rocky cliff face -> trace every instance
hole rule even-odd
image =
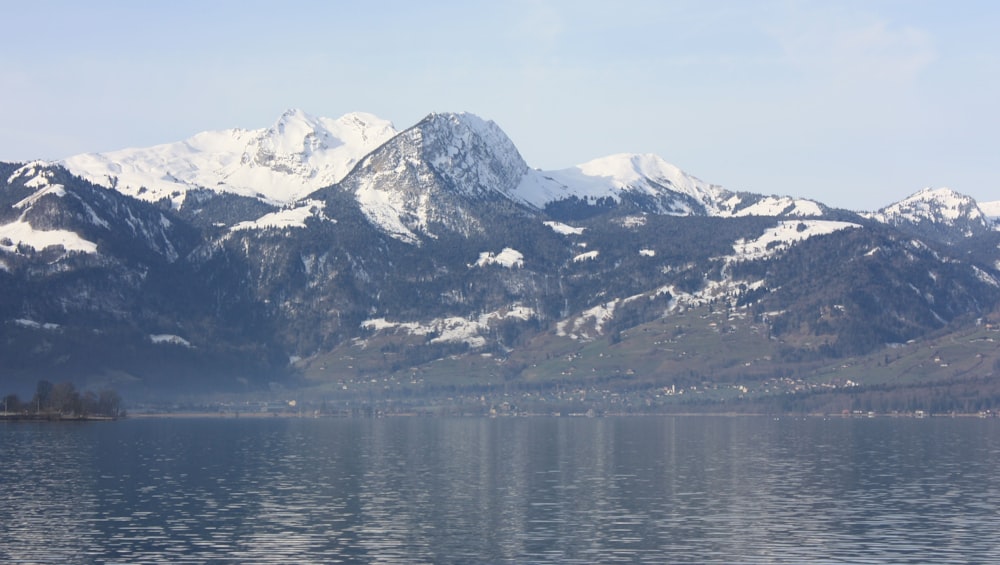
[[[392,236],[414,244],[422,237],[436,237],[445,231],[467,235],[485,230],[482,218],[482,206],[490,205],[497,211],[518,207],[523,213],[532,213],[530,206],[517,201],[513,192],[529,169],[512,143],[495,124],[467,114],[432,114],[413,127],[403,132],[365,157],[340,185],[340,189],[353,194],[367,218]]]

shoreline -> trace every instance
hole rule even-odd
[[[74,415],[50,414],[28,414],[0,413],[0,422],[6,422],[10,421],[15,422],[93,422],[114,421],[121,418],[111,416],[91,415],[80,416]]]
[[[609,413],[589,415],[585,413],[524,413],[492,415],[488,414],[437,414],[425,412],[403,412],[368,415],[340,413],[330,413],[235,411],[193,411],[191,412],[153,412],[129,413],[127,418],[132,419],[331,419],[436,418],[474,418],[497,419],[520,418],[565,418],[580,419],[666,417],[683,417],[766,418],[781,419],[792,418],[860,420],[889,418],[896,419],[966,418],[987,419],[995,418],[995,414],[971,413],[943,413],[939,414],[921,413],[850,414],[796,413],[689,412],[677,413]]]

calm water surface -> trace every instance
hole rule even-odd
[[[421,563],[853,563],[1000,562],[1000,421],[971,419],[792,419],[701,417],[636,417],[588,419],[553,418],[489,419],[143,419],[87,424],[0,423],[0,563]]]

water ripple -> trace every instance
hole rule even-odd
[[[1000,478],[994,472],[1000,462],[1000,422],[989,420],[820,420],[667,417],[587,419],[189,420],[133,420],[106,425],[0,424],[0,509],[0,561],[7,563],[286,563],[291,562],[398,563],[733,563],[899,563],[1000,561],[1000,543],[994,535],[1000,525]]]

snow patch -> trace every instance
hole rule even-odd
[[[479,334],[482,329],[480,322],[459,317],[451,317],[437,320],[437,329],[438,335],[431,340],[431,343],[466,343],[472,348],[479,348],[486,345],[486,339]]]
[[[634,215],[632,216],[626,216],[620,220],[621,225],[625,228],[632,228],[641,227],[647,224],[647,217],[642,215]]]
[[[358,188],[355,194],[362,211],[370,222],[384,231],[394,238],[409,243],[419,243],[419,238],[401,221],[407,206],[405,195],[401,192],[386,190],[380,190],[377,182],[371,182],[375,179],[369,177],[365,183]],[[420,225],[426,225],[426,218],[421,218]]]
[[[734,280],[723,280],[719,281],[707,281],[702,289],[694,293],[689,293],[681,290],[672,285],[661,286],[651,294],[650,299],[669,294],[671,298],[668,310],[675,310],[688,307],[697,307],[720,301],[728,303],[730,307],[735,308],[739,295],[744,291],[761,289],[764,285],[764,281]]]
[[[573,227],[563,223],[555,221],[546,221],[542,223],[557,233],[563,235],[582,235],[586,228],[578,227]]]
[[[598,334],[602,334],[604,324],[613,319],[615,311],[619,301],[615,300],[596,306],[583,312],[583,318],[593,319],[595,324],[595,330]]]
[[[15,324],[26,328],[48,330],[56,330],[60,328],[60,324],[48,323],[42,323],[29,319],[22,319],[13,320]]]
[[[420,324],[413,322],[408,323],[396,322],[390,322],[384,318],[377,318],[364,321],[361,325],[362,328],[378,332],[379,331],[394,329],[402,329],[407,330],[407,333],[418,333],[418,328],[421,328]],[[429,333],[429,330],[424,333]]]
[[[572,260],[574,262],[581,262],[585,261],[594,260],[599,256],[599,251],[595,250],[576,255]]]
[[[530,169],[521,177],[518,185],[513,189],[513,195],[525,202],[539,208],[544,208],[547,203],[562,200],[576,195],[575,189],[553,177],[547,172]]]
[[[39,190],[27,197],[16,203],[13,207],[17,209],[24,209],[33,205],[44,196],[49,195],[53,195],[61,198],[65,196],[66,192],[64,186],[59,184],[47,185],[44,189]]]
[[[982,202],[978,204],[980,210],[991,220],[995,222],[1000,221],[1000,200],[996,201]]]
[[[823,212],[819,204],[811,200],[795,199],[788,197],[768,196],[751,205],[725,215],[735,217],[760,216],[770,217],[777,216],[796,216],[800,217],[821,216]],[[735,208],[741,201],[739,197],[734,197],[725,202]]]
[[[987,272],[974,265],[973,264],[972,268],[977,278],[981,281],[992,286],[996,287],[1000,287],[1000,282],[993,276]]]
[[[759,238],[749,241],[742,239],[738,240],[733,244],[737,259],[752,260],[757,260],[765,258],[787,249],[794,243],[816,236],[828,234],[845,229],[862,227],[858,224],[848,222],[820,220],[806,220],[796,221],[781,221],[777,226],[768,229]]]
[[[557,324],[557,335],[564,336],[568,336],[574,339],[588,339],[591,337],[583,332],[589,323],[593,323],[594,329],[597,335],[603,334],[603,328],[606,323],[613,319],[615,311],[619,303],[618,299],[599,305],[593,307],[582,312],[580,316],[566,323]]]
[[[61,246],[67,251],[76,251],[93,254],[97,252],[97,244],[86,240],[74,232],[63,230],[36,230],[29,223],[20,220],[0,226],[0,250],[14,253],[19,245],[24,245],[36,250],[41,250],[55,246]]]
[[[508,247],[503,249],[500,253],[494,254],[491,252],[484,252],[480,253],[479,257],[474,266],[483,267],[490,265],[495,264],[508,268],[520,268],[524,266],[523,254],[518,251]]]
[[[241,222],[233,226],[229,231],[250,230],[258,230],[272,228],[305,228],[307,218],[315,216],[323,219],[327,219],[323,212],[326,203],[316,200],[306,200],[300,206],[269,213],[255,220]]]
[[[639,254],[640,256],[649,257],[655,257],[656,253],[655,250],[649,249],[641,249],[639,250]]]
[[[151,334],[149,337],[150,341],[155,344],[164,344],[179,345],[188,348],[192,348],[191,342],[179,336],[171,334]]]
[[[385,318],[371,319],[361,323],[362,328],[376,332],[383,331],[401,332],[405,334],[423,336],[434,335],[430,343],[466,343],[472,348],[479,348],[486,345],[486,338],[482,335],[489,332],[491,323],[511,318],[525,321],[535,317],[535,311],[529,307],[515,305],[503,310],[486,313],[474,318],[453,317],[437,318],[425,323],[413,322],[389,322]]]

